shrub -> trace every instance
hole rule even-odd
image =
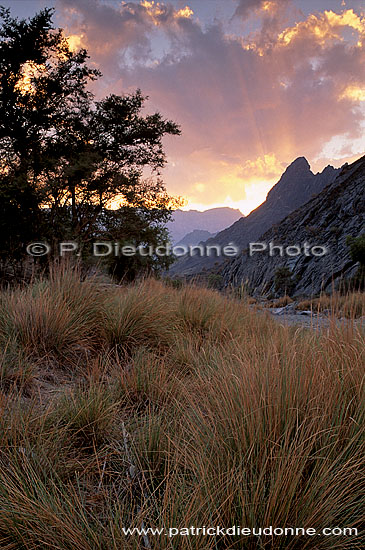
[[[295,287],[295,283],[292,279],[292,273],[288,267],[279,267],[275,272],[274,281],[274,285],[275,291],[279,293],[283,293],[286,295],[290,295],[293,291]]]
[[[208,288],[219,289],[221,288],[223,283],[223,279],[222,275],[218,274],[210,273],[207,280],[208,284]]]
[[[351,259],[355,262],[359,262],[363,266],[365,266],[365,234],[364,234],[357,237],[356,238],[352,236],[348,236],[346,240],[347,245],[349,246]]]

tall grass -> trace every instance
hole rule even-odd
[[[80,281],[80,274],[77,269],[67,270],[60,268],[51,272],[50,278],[41,280],[30,286],[18,290],[3,293],[0,303],[0,340],[3,344],[15,340],[25,350],[39,356],[51,354],[60,356],[69,354],[78,350],[92,348],[100,331],[100,294],[96,285],[91,281]]]
[[[315,298],[311,300],[303,300],[298,304],[297,309],[302,310],[311,310],[314,312],[326,312],[336,317],[357,318],[365,316],[365,292],[349,292],[346,294],[342,294],[335,292],[330,295],[322,294],[319,298]]]
[[[363,328],[356,322],[334,323],[324,331],[287,327],[251,310],[245,301],[225,298],[214,292],[187,286],[178,290],[149,279],[128,287],[101,287],[66,270],[26,288],[3,294],[1,300],[0,415],[0,547],[11,549],[132,549],[143,548],[205,550],[228,549],[350,550],[363,548],[365,439],[364,435],[365,397],[364,392],[365,340]],[[248,527],[359,528],[359,536],[174,536],[137,537],[123,535],[122,527],[232,527]],[[74,367],[68,371],[60,368],[69,363]]]
[[[104,319],[103,330],[105,339],[109,346],[127,351],[139,345],[147,345],[157,347],[164,346],[169,342],[172,332],[171,304],[168,295],[163,286],[157,284],[153,281],[148,280],[131,287],[118,289],[104,302]]]

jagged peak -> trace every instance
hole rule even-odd
[[[298,172],[298,171],[303,172],[309,172],[311,171],[309,162],[306,158],[302,156],[297,158],[289,165],[284,173],[285,173],[293,171]]]

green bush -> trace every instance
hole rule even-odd
[[[279,267],[275,272],[274,282],[275,292],[282,293],[289,296],[293,291],[295,286],[294,280],[293,282],[292,278],[292,273],[289,268],[285,267]]]
[[[215,289],[219,289],[221,288],[223,283],[223,279],[222,275],[213,273],[210,273],[208,277],[208,287],[211,288]]]
[[[359,267],[356,273],[345,286],[345,291],[352,290],[361,290],[365,289],[365,233],[357,237],[347,236],[346,243],[349,247],[350,255],[351,259],[355,262],[359,262]]]
[[[356,237],[348,236],[345,243],[349,246],[351,259],[356,262],[359,262],[361,266],[365,266],[365,234]]]

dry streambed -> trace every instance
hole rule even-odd
[[[290,304],[286,306],[275,308],[264,308],[264,311],[269,313],[273,319],[283,325],[296,326],[318,330],[327,329],[334,323],[338,326],[349,324],[361,327],[365,327],[365,317],[363,316],[356,319],[349,319],[346,317],[339,316],[334,316],[330,310],[323,312],[317,312],[310,310],[300,310],[296,309],[295,304]]]

